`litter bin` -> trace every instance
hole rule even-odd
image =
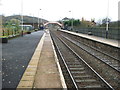
[[[8,43],[8,37],[2,37],[2,43]]]
[[[28,33],[27,31],[27,34],[31,34],[30,30]]]
[[[89,30],[88,35],[93,35],[92,32],[91,33]]]

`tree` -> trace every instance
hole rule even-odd
[[[106,23],[111,21],[112,20],[108,18],[108,21],[107,20],[107,18],[103,18],[105,19],[102,19],[102,26],[105,26],[106,24]]]
[[[80,25],[80,20],[78,19],[79,20],[74,20],[73,23],[74,26],[76,26]]]
[[[97,26],[101,26],[102,24],[102,20],[100,18],[97,22]]]
[[[20,20],[15,19],[11,19],[10,22],[11,22],[13,27],[14,27],[15,32],[18,31],[19,31],[20,27],[19,28],[20,22]]]
[[[4,26],[7,31],[8,35],[13,34],[13,30],[14,31],[16,35],[16,32],[18,32],[20,28],[19,26],[20,24],[20,20],[14,19],[9,20],[11,21],[6,21],[5,25]],[[12,33],[11,34],[11,32],[12,32]]]
[[[71,25],[73,21],[73,25],[76,26],[80,25],[80,20],[71,19],[67,21],[64,21],[64,25],[67,26],[65,25],[71,26]]]

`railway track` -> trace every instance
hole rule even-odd
[[[78,41],[78,42],[67,37],[63,35],[62,35],[64,38],[68,40],[72,43],[81,48],[88,53],[94,57],[98,59],[110,67],[115,70],[119,73],[120,73],[120,60],[118,58],[111,56],[110,55],[99,50],[93,47],[86,44],[81,43],[83,42]]]
[[[56,48],[56,50],[62,61],[65,67],[68,74],[69,74],[68,76],[70,77],[72,85],[74,85],[70,87],[72,88],[76,88],[78,90],[80,88],[104,88],[110,90],[110,89],[113,90],[115,89],[100,75],[82,58],[62,39],[59,35],[61,34],[56,34],[58,35],[57,37],[55,32],[54,34],[55,30],[53,33],[51,30],[51,35],[54,42],[54,44]]]

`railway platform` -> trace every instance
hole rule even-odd
[[[120,42],[117,40],[110,39],[106,39],[104,38],[91,35],[84,34],[80,33],[71,32],[66,30],[61,30],[59,31],[65,32],[78,36],[85,38],[91,39],[91,40],[95,41],[109,45],[120,48]]]
[[[28,65],[28,66],[25,71],[17,87],[18,90],[22,88],[27,88],[31,89],[36,88],[36,89],[45,88],[66,88],[66,86],[64,78],[58,61],[56,53],[54,48],[53,43],[51,39],[49,31],[46,31],[42,37],[32,57]]]

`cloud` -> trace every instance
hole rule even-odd
[[[58,20],[65,17],[72,17],[81,19],[83,17],[89,20],[92,18],[98,19],[103,18],[107,16],[107,4],[108,0],[23,0],[23,14],[26,15],[33,15],[34,13],[34,16],[38,17],[39,14],[39,17],[42,17],[48,20]],[[3,14],[7,15],[20,14],[21,14],[21,0],[2,0]],[[109,0],[109,17],[113,19],[111,20],[117,20],[118,14],[118,1],[120,0]],[[71,10],[71,13],[68,12]],[[38,10],[41,9],[43,10]]]

